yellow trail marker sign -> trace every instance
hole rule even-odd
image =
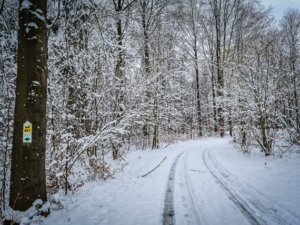
[[[31,123],[28,121],[26,121],[23,125],[23,143],[32,143],[32,123]]]

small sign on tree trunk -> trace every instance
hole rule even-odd
[[[32,124],[28,121],[26,121],[23,125],[23,143],[32,143]]]

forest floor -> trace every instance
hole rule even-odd
[[[155,150],[137,150],[129,152],[125,158],[128,164],[122,172],[115,174],[113,179],[102,182],[98,181],[88,182],[75,193],[67,196],[56,194],[57,201],[64,205],[63,209],[52,211],[44,224],[49,225],[80,225],[84,224],[95,225],[128,225],[189,224],[194,225],[198,224],[209,225],[238,224],[300,224],[300,154],[293,153],[287,154],[280,158],[273,156],[265,157],[263,153],[255,149],[249,154],[242,153],[235,147],[230,138],[206,138],[199,140],[193,140],[170,145],[168,147]],[[146,174],[155,168],[154,171],[143,177]]]

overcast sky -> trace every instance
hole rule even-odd
[[[261,0],[262,4],[266,6],[267,7],[271,5],[274,7],[273,12],[273,14],[277,20],[280,20],[282,17],[284,13],[289,7],[292,8],[298,8],[300,11],[300,0]]]

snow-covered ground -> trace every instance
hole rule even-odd
[[[53,211],[45,221],[45,225],[78,225],[86,224],[103,225],[128,225],[147,224],[152,225],[163,224],[164,217],[171,217],[171,222],[178,224],[223,224],[300,224],[300,154],[285,156],[283,158],[265,157],[263,153],[254,150],[249,154],[245,155],[237,150],[229,138],[208,138],[204,139],[182,142],[163,148],[155,150],[139,150],[128,153],[125,159],[128,163],[123,172],[115,175],[113,179],[103,182],[93,182],[87,183],[74,194],[69,196],[59,195],[54,196],[65,206],[62,210]],[[167,188],[173,197],[172,206],[175,212],[171,213],[164,211]],[[160,166],[147,176],[142,177],[154,168],[162,162]],[[171,167],[175,172],[170,175]]]

